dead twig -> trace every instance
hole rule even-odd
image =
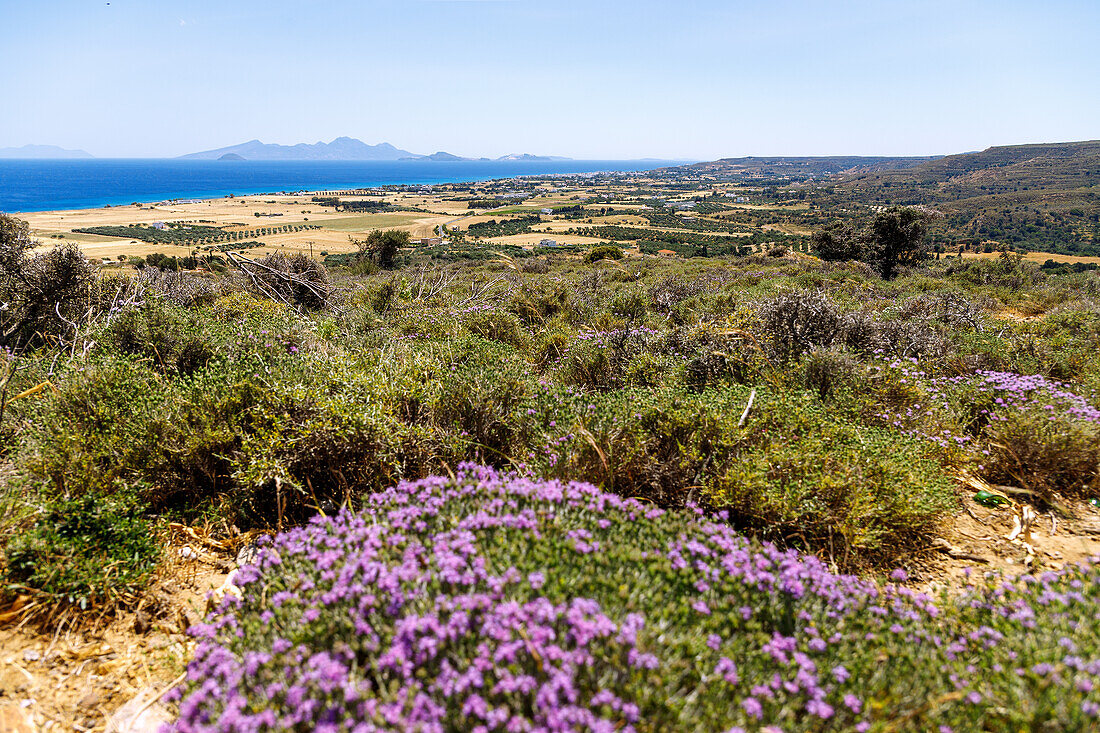
[[[750,394],[747,404],[739,420],[737,425],[739,428],[744,426],[755,400],[756,394],[756,389],[753,389]]]

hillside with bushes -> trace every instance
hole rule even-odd
[[[176,730],[459,727],[474,719],[489,727],[683,730],[720,728],[810,730],[1042,729],[1045,720],[1085,731],[1100,711],[1100,647],[1093,633],[1097,568],[1042,545],[1039,534],[1085,536],[1096,516],[1100,445],[1100,280],[1096,271],[1047,271],[1007,252],[995,259],[897,259],[883,270],[881,216],[862,234],[868,262],[828,261],[798,253],[677,259],[630,254],[608,244],[583,253],[439,261],[410,247],[407,233],[375,233],[343,265],[329,268],[304,256],[227,257],[225,272],[96,269],[72,245],[39,251],[19,221],[0,216],[3,356],[0,435],[7,465],[0,515],[4,612],[31,624],[140,613],[150,628],[174,624],[168,607],[147,600],[179,558],[181,526],[213,547],[245,547],[231,592],[191,629],[194,656],[171,702]],[[1000,526],[1023,519],[1022,539],[960,551],[959,517]],[[995,573],[958,581],[950,563],[978,552]]]

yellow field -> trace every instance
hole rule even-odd
[[[62,242],[76,243],[89,257],[115,260],[121,255],[143,257],[154,252],[183,257],[191,253],[193,247],[143,242],[130,239],[74,232],[78,228],[178,222],[203,222],[230,230],[251,232],[260,228],[307,224],[323,228],[261,236],[247,235],[268,246],[249,250],[257,255],[275,251],[307,253],[325,251],[332,253],[352,251],[349,236],[359,238],[376,229],[398,229],[408,231],[413,238],[433,236],[438,225],[449,221],[454,217],[413,212],[390,212],[374,214],[355,212],[336,212],[311,203],[309,195],[299,196],[256,196],[216,199],[184,204],[145,204],[78,210],[26,213],[19,216],[29,223],[32,235],[39,239],[43,248]],[[393,196],[394,202],[423,207],[439,203],[434,199]]]
[[[760,227],[763,231],[772,231],[785,234],[802,235],[811,235],[812,231],[793,224],[765,224]]]
[[[1024,259],[1033,262],[1041,264],[1049,260],[1061,263],[1083,263],[1096,264],[1100,265],[1100,257],[1090,256],[1084,256],[1064,255],[1052,253],[1040,252],[1030,252],[1025,254]],[[996,258],[1000,256],[1000,252],[986,253],[979,253],[965,252],[963,258],[988,259]]]

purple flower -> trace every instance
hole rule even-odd
[[[749,716],[759,720],[763,718],[763,708],[759,701],[753,697],[746,697],[741,704],[743,709]]]

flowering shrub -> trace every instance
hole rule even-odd
[[[181,715],[168,731],[383,730],[762,730],[842,730],[927,729],[934,723],[959,729],[1020,730],[1055,720],[1065,729],[1087,727],[1100,704],[1097,692],[1096,570],[1092,565],[1010,583],[976,579],[955,611],[907,589],[831,573],[818,559],[743,540],[724,523],[682,512],[673,514],[581,484],[502,477],[490,469],[465,464],[455,479],[435,477],[398,486],[371,498],[362,513],[339,513],[275,537],[238,576],[241,598],[229,596],[196,633],[200,641],[183,686],[173,693]]]
[[[1055,493],[1086,493],[1100,470],[1100,411],[1092,401],[1064,384],[1040,375],[1025,375],[1000,371],[980,371],[967,375],[931,378],[915,364],[899,360],[875,369],[879,378],[895,380],[898,386],[908,386],[912,391],[912,400],[879,414],[890,426],[948,448],[969,451],[980,472],[995,483],[1009,483],[1031,489],[1045,500]]]

